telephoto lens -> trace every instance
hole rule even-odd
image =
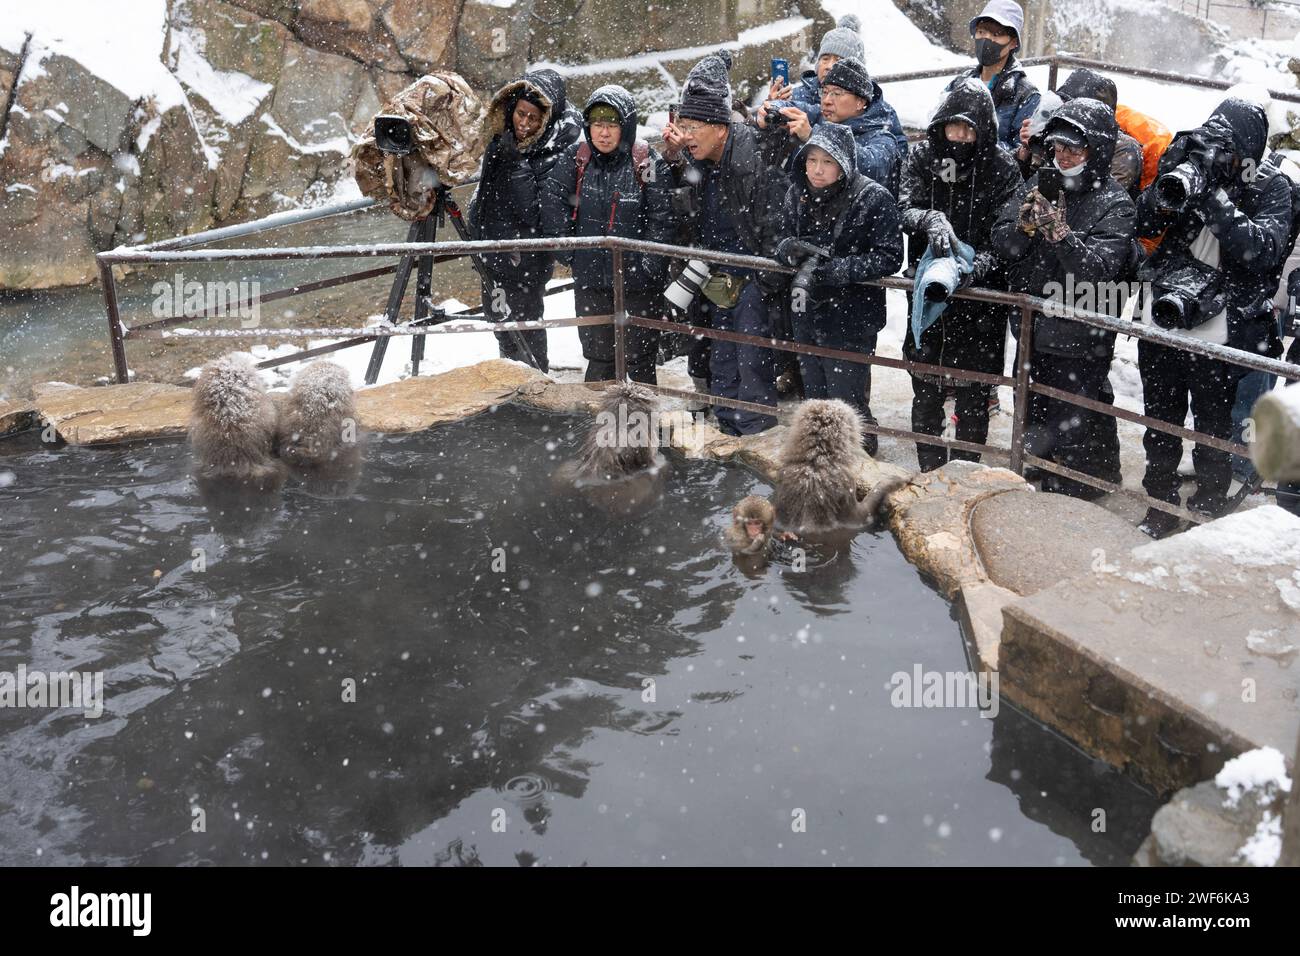
[[[384,153],[402,156],[409,154],[414,149],[413,134],[410,121],[400,116],[382,114],[375,117],[374,126],[375,144]]]
[[[672,305],[682,310],[687,309],[709,279],[712,272],[707,264],[698,260],[689,260],[679,277],[665,290],[664,295]]]
[[[1152,307],[1152,321],[1161,328],[1170,329],[1187,328],[1186,319],[1186,302],[1176,294],[1165,294],[1155,300]]]
[[[1185,162],[1159,177],[1156,182],[1157,199],[1163,208],[1178,212],[1184,210],[1191,199],[1204,193],[1208,185],[1207,175],[1197,164]]]

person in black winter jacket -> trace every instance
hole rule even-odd
[[[1135,230],[1135,207],[1130,197],[1109,175],[1118,124],[1109,108],[1094,99],[1078,99],[1061,105],[1047,125],[1045,138],[1056,154],[1053,166],[1037,172],[1004,207],[991,233],[995,249],[1008,265],[1009,289],[1069,305],[1068,290],[1091,291],[1096,302],[1105,285],[1122,278],[1130,261]],[[1019,345],[1030,348],[1032,377],[1036,383],[1097,400],[1107,379],[1116,335],[1062,316],[1039,312],[1034,315],[1033,342]],[[1044,395],[1032,395],[1025,439],[1026,450],[1036,456],[1109,481],[1117,477],[1106,473],[1105,452],[1096,446],[1095,412]],[[1081,482],[1051,475],[1043,478],[1043,489],[1092,499],[1103,492]],[[1039,183],[1050,174],[1060,177],[1059,200],[1046,199]]]
[[[484,153],[479,184],[471,201],[467,217],[474,237],[483,241],[541,237],[540,185],[563,152],[577,140],[582,130],[582,118],[566,101],[564,80],[554,70],[542,70],[526,74],[502,87],[491,100],[484,132],[490,138]],[[544,289],[554,270],[551,253],[497,253],[483,256],[482,296],[485,314],[494,321],[532,321],[544,318]],[[521,332],[522,338],[542,372],[548,370],[546,330]],[[528,362],[514,337],[497,332],[501,356]]]
[[[584,139],[568,148],[544,182],[542,201],[543,230],[547,236],[613,236],[671,243],[676,233],[671,197],[672,177],[667,163],[645,144],[636,144],[637,116],[632,94],[619,85],[605,85],[590,95],[583,113]],[[578,316],[613,314],[613,255],[607,251],[579,251],[556,256],[572,266],[575,283],[575,303]],[[657,318],[664,312],[662,293],[667,283],[667,262],[663,257],[623,253],[624,305],[629,314]],[[610,326],[581,326],[578,331],[587,365],[585,381],[610,380],[614,374],[614,329]],[[626,336],[628,373],[634,381],[654,384],[659,331],[629,325]]]
[[[1006,279],[991,246],[991,228],[1003,208],[1018,191],[1022,180],[1015,160],[998,146],[998,132],[993,100],[984,85],[968,77],[948,90],[935,112],[924,141],[912,151],[903,169],[901,204],[903,229],[910,235],[909,264],[914,269],[927,243],[937,254],[946,254],[954,236],[976,250],[974,270],[967,282],[986,288],[1003,288]],[[1007,323],[1005,307],[963,299],[951,299],[936,322],[924,331],[918,349],[910,328],[906,329],[903,353],[910,361],[1001,375],[1004,364]],[[983,444],[988,437],[989,409],[985,386],[919,374],[913,376],[912,430],[936,436],[942,432],[945,388],[957,384],[957,439]],[[942,446],[917,443],[918,463],[924,472],[948,462],[951,452]],[[953,449],[951,458],[978,461],[980,454]]]
[[[665,156],[675,169],[675,207],[686,219],[696,245],[714,251],[772,257],[780,236],[780,210],[788,182],[774,156],[766,152],[756,127],[733,120],[729,82],[730,54],[710,54],[693,67],[684,85],[677,121],[664,128]],[[785,274],[714,265],[703,295],[709,300],[701,307],[713,329],[771,337],[781,310],[788,280]],[[775,363],[770,349],[714,340],[710,352],[710,392],[716,396],[776,406]],[[776,424],[772,415],[719,407],[717,413],[720,429],[731,434],[758,433]]]
[[[1181,302],[1183,317],[1171,331],[1265,356],[1278,357],[1283,351],[1271,305],[1292,243],[1292,190],[1275,153],[1265,159],[1268,123],[1263,107],[1242,99],[1230,98],[1221,103],[1200,129],[1179,133],[1161,158],[1158,179],[1142,193],[1138,203],[1138,232],[1142,237],[1165,236],[1139,275],[1154,287],[1144,306],[1143,321],[1152,321],[1153,313]],[[1146,415],[1182,425],[1190,404],[1197,430],[1227,440],[1232,430],[1231,412],[1242,367],[1147,342],[1138,343]],[[1148,463],[1143,487],[1154,498],[1176,504],[1180,501],[1178,469],[1183,443],[1178,437],[1148,429],[1143,438]],[[1225,510],[1231,475],[1230,453],[1197,445],[1192,453],[1198,487],[1187,506],[1214,517]],[[1186,161],[1205,169],[1208,186],[1178,210],[1167,207],[1161,178]],[[1152,509],[1142,528],[1159,538],[1177,528],[1177,517]]]
[[[863,283],[895,273],[902,264],[903,246],[897,209],[887,189],[857,170],[852,130],[840,124],[821,123],[795,157],[793,182],[786,195],[782,219],[784,237],[777,247],[776,258],[788,266],[802,267],[814,256],[809,283],[793,285],[791,309],[794,338],[798,342],[851,352],[874,353],[877,335],[886,322],[885,289]],[[870,365],[802,354],[798,357],[807,399],[841,399],[857,409],[867,422],[874,421],[869,405]],[[875,451],[875,435],[865,440],[869,451]],[[814,255],[818,248],[828,250],[828,257]]]

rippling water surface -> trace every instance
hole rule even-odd
[[[1157,804],[1129,783],[1004,705],[994,721],[970,709],[894,709],[887,684],[895,671],[967,669],[963,640],[948,604],[919,578],[888,535],[861,534],[841,553],[813,554],[802,574],[780,564],[746,576],[716,544],[729,504],[767,486],[743,469],[677,461],[666,499],[651,515],[625,526],[546,501],[547,475],[576,445],[575,420],[505,408],[419,435],[373,438],[359,488],[340,501],[289,488],[275,509],[216,529],[188,476],[188,449],[177,443],[100,450],[9,446],[0,457],[0,670],[103,671],[107,705],[99,720],[72,710],[0,709],[0,863],[302,864],[1124,864],[1141,839]],[[1106,832],[1093,832],[1094,808],[1106,809]]]

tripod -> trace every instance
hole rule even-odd
[[[433,255],[402,257],[385,308],[385,318],[391,325],[397,322],[412,270],[417,271],[415,310],[412,326],[436,325],[447,320],[446,310],[433,307],[431,299],[432,271],[435,260]],[[437,229],[445,225],[445,218],[449,214],[459,239],[468,240],[471,236],[458,206],[450,195],[450,187],[439,185],[433,209],[429,215],[410,224],[406,241],[410,243],[435,241]],[[389,343],[389,336],[383,336],[376,339],[364,378],[366,385],[373,385],[378,379]],[[413,377],[418,376],[420,364],[424,356],[426,335],[412,336],[411,367]],[[539,367],[536,359],[521,332],[515,328],[508,331],[520,352],[532,366]],[[482,274],[482,266],[477,257],[469,257],[476,271]]]

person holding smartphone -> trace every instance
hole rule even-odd
[[[1084,98],[1064,103],[1048,123],[1044,138],[1053,151],[1054,161],[1030,177],[1004,206],[992,231],[993,248],[1006,264],[1009,289],[1070,306],[1076,305],[1067,292],[1088,296],[1080,305],[1094,305],[1100,285],[1122,279],[1129,265],[1136,228],[1136,207],[1127,192],[1111,178],[1110,169],[1118,128],[1112,111],[1099,101]],[[1044,311],[1034,315],[1032,342],[1018,344],[1030,350],[1032,379],[1042,384],[1097,401],[1107,381],[1116,334]],[[1095,412],[1036,393],[1031,397],[1024,446],[1029,454],[1110,481],[1106,450],[1098,447]],[[1042,478],[1042,489],[1090,500],[1105,492],[1073,480],[1049,474]],[[1012,331],[1018,334],[1018,322],[1012,320]]]

